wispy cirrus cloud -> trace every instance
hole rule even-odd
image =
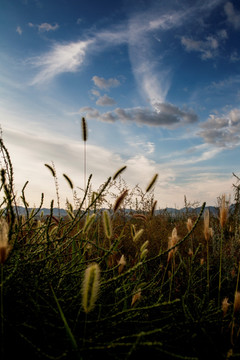
[[[57,43],[53,45],[50,51],[42,55],[28,60],[33,66],[39,69],[39,71],[30,84],[33,85],[40,84],[52,80],[56,76],[62,73],[67,72],[75,72],[79,70],[84,61],[86,55],[86,51],[93,42],[93,40],[87,40],[85,41],[73,42],[65,44],[59,44]]]
[[[86,39],[64,44],[58,43],[54,44],[50,50],[38,57],[31,59],[32,64],[39,70],[31,84],[36,84],[51,80],[56,76],[65,72],[74,72],[80,70],[85,57],[90,54],[95,55],[99,52],[103,51],[107,48],[122,45],[127,45],[131,67],[141,96],[153,106],[154,103],[164,103],[171,85],[172,70],[170,66],[163,61],[164,57],[164,53],[156,58],[154,50],[157,36],[160,45],[162,35],[170,31],[179,27],[187,21],[191,21],[198,12],[206,10],[206,12],[218,5],[223,0],[212,0],[210,1],[198,1],[193,4],[187,3],[173,11],[173,9],[166,4],[150,6],[148,12],[141,12],[129,13],[129,18],[99,31],[93,30],[86,32]],[[119,85],[119,80],[114,78],[110,79],[105,79],[95,75],[92,79],[96,87],[107,90],[111,87]],[[37,26],[44,31],[49,31],[57,28],[57,24],[53,25],[45,23]],[[210,38],[206,40],[211,49],[217,48],[217,43],[220,39]],[[206,48],[202,54],[206,57],[210,56]],[[190,50],[190,45],[188,41],[188,47]]]
[[[218,50],[222,42],[226,40],[228,36],[226,31],[227,30],[223,29],[216,34],[207,36],[204,40],[195,40],[191,38],[183,36],[181,38],[181,43],[186,50],[186,51],[191,52],[198,52],[203,60],[214,58],[218,54]]]
[[[236,10],[231,2],[227,2],[224,7],[225,13],[226,13],[228,22],[233,26],[236,30],[240,28],[240,12]]]

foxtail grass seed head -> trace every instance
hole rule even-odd
[[[203,231],[205,240],[208,242],[209,240],[213,235],[213,229],[209,227],[209,209],[205,209],[204,214],[204,227]]]
[[[107,239],[111,239],[112,235],[112,225],[109,212],[106,210],[104,210],[102,214],[103,225],[104,227],[104,232]]]
[[[226,198],[225,193],[223,196],[222,194],[220,209],[220,224],[221,228],[224,228],[225,224],[226,226],[228,215],[228,206],[226,202]]]
[[[0,264],[4,264],[7,258],[11,249],[11,247],[8,242],[8,238],[9,228],[7,221],[3,218],[1,218],[0,221]]]
[[[193,255],[193,250],[189,248],[188,254],[191,258]]]
[[[118,263],[119,268],[118,269],[118,273],[121,274],[126,264],[126,260],[124,255],[122,255]]]
[[[188,218],[186,225],[187,227],[188,232],[190,232],[191,231],[193,227],[193,223],[191,218]]]
[[[128,193],[128,192],[127,188],[126,190],[124,190],[120,196],[116,199],[113,209],[114,212],[116,212],[119,208],[124,200]]]
[[[146,193],[149,192],[154,185],[158,177],[158,174],[155,174],[151,181],[147,187],[146,189]]]
[[[240,311],[240,292],[238,291],[235,292],[234,303],[234,314],[235,314]]]
[[[175,226],[172,231],[172,233],[171,237],[169,237],[168,245],[168,249],[170,249],[177,244],[180,238],[177,233],[177,229]],[[168,256],[168,263],[172,258],[175,253],[176,253],[177,247],[175,247],[175,248],[169,251]]]
[[[86,121],[84,117],[82,117],[82,123],[81,121],[82,131],[82,137],[84,142],[88,141],[87,140],[87,134],[88,136],[87,131],[87,125]]]
[[[140,260],[144,260],[146,257],[148,253],[148,249],[145,248],[140,254]]]
[[[127,167],[128,166],[124,166],[122,167],[118,170],[117,171],[113,176],[113,178],[111,179],[115,180]]]
[[[46,168],[47,167],[49,169],[53,177],[56,177],[56,173],[53,167],[48,164],[44,164]]]
[[[94,309],[97,298],[98,298],[100,286],[100,269],[98,264],[94,263],[89,265],[85,271],[82,286],[82,305],[85,312],[86,313],[88,313]]]
[[[132,306],[138,301],[141,299],[141,288],[139,288],[136,293],[132,296],[132,300],[131,305]]]
[[[150,212],[151,216],[152,217],[153,217],[155,209],[156,209],[157,201],[156,199],[153,203],[151,210],[151,214]]]
[[[64,179],[65,178],[69,185],[72,190],[73,190],[74,187],[73,184],[72,180],[65,174],[63,174]]]
[[[230,305],[229,301],[228,303],[228,299],[229,298],[225,297],[222,302],[222,305],[223,317],[225,316],[228,310],[228,308]]]
[[[142,235],[144,231],[144,229],[139,229],[141,230],[138,230],[135,234],[133,238],[133,242],[135,243],[139,240]]]
[[[142,220],[146,222],[147,221],[147,217],[143,214],[134,214],[133,217],[134,218]]]
[[[91,227],[96,217],[96,215],[94,212],[93,214],[89,216],[88,214],[83,228],[83,233],[87,234]]]
[[[136,232],[136,228],[134,224],[131,224],[130,231],[131,229],[131,235],[132,239],[134,239]]]
[[[140,249],[140,252],[142,252],[148,247],[149,243],[148,239],[147,241],[145,241],[142,245]]]

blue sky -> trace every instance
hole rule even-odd
[[[240,47],[239,43],[240,27],[240,1],[205,0],[191,1],[124,0],[120,1],[74,0],[1,0],[0,27],[0,113],[3,138],[12,158],[15,172],[15,185],[19,198],[24,184],[29,179],[26,195],[31,206],[39,203],[41,192],[45,194],[45,206],[49,206],[50,200],[55,197],[54,184],[44,164],[54,162],[58,174],[62,207],[67,197],[71,201],[71,193],[61,174],[66,173],[73,181],[76,187],[83,187],[83,145],[80,125],[82,116],[86,117],[89,134],[87,145],[87,172],[93,174],[92,186],[95,191],[110,176],[123,165],[128,165],[123,177],[131,189],[138,183],[144,190],[155,173],[160,174],[154,191],[159,207],[183,207],[185,194],[189,202],[206,201],[208,205],[215,205],[219,195],[232,193],[233,172],[239,175],[240,117]]]

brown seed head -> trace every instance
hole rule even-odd
[[[146,192],[149,192],[155,183],[158,177],[158,174],[155,174],[148,186],[147,185]]]
[[[88,141],[87,140],[87,125],[86,121],[84,117],[82,117],[82,124],[81,122],[82,126],[82,137],[84,142]]]
[[[121,195],[117,198],[113,208],[113,211],[116,212],[118,210],[126,196],[127,196],[128,192],[127,188],[126,190],[123,191]]]
[[[190,219],[189,217],[186,224],[188,232],[190,232],[192,230],[193,224],[191,217]]]
[[[228,298],[226,297],[225,297],[222,302],[222,306],[223,316],[225,316],[227,312],[228,308],[230,305],[228,302]]]
[[[131,305],[132,306],[138,301],[141,299],[141,289],[138,289],[136,293],[133,295]]]
[[[3,218],[1,218],[0,221],[0,264],[4,264],[8,256],[11,249],[11,247],[8,242],[8,237],[9,227],[7,221]]]
[[[205,209],[204,214],[204,229],[203,231],[205,240],[208,242],[211,236],[212,237],[213,235],[213,229],[209,227],[209,209]]]
[[[123,255],[122,255],[118,263],[119,266],[118,271],[119,274],[122,273],[123,270],[126,264],[125,256]]]
[[[155,208],[156,210],[157,201],[156,199],[153,203],[151,210],[151,216],[155,215],[154,214]]]
[[[226,200],[225,193],[222,197],[221,201],[220,210],[220,224],[221,228],[225,228],[223,227],[225,226],[227,222],[228,212],[228,206],[226,202]]]
[[[177,230],[175,226],[174,229],[172,231],[172,235],[173,236],[169,237],[168,245],[168,249],[169,249],[176,245],[178,242],[180,238],[177,234]],[[177,247],[173,248],[175,249],[170,250],[170,252],[168,254],[168,262],[170,261],[177,250]]]

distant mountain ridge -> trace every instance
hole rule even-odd
[[[201,211],[201,205],[200,207],[194,208],[189,207],[189,208],[184,207],[180,209],[173,208],[169,208],[167,207],[162,209],[156,210],[155,211],[155,215],[159,215],[164,213],[168,213],[172,215],[176,215],[176,216],[184,213],[188,213],[190,214],[193,212],[197,214]],[[53,215],[55,216],[59,216],[59,212],[60,212],[60,216],[63,217],[67,216],[67,211],[64,209],[53,208]],[[25,207],[21,206],[17,206],[17,212],[15,208],[15,211],[20,215],[26,215],[26,211]],[[213,215],[217,215],[219,211],[220,210],[216,207],[212,206],[206,206]],[[37,215],[41,215],[40,214],[42,211],[45,217],[50,215],[50,209],[48,208],[41,208]],[[139,212],[134,210],[129,209],[125,209],[125,211],[128,215],[130,212],[137,213]],[[28,212],[30,213],[33,209],[38,210],[33,208],[28,208]],[[234,205],[230,205],[230,210],[234,210]],[[105,209],[100,209],[103,210]]]

